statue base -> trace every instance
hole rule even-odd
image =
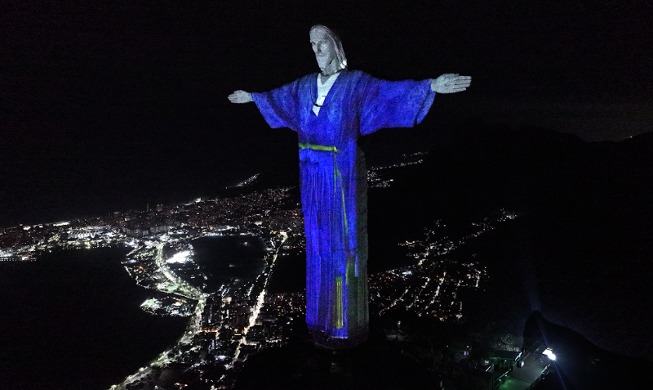
[[[368,338],[368,329],[366,328],[357,332],[351,332],[350,336],[343,338],[335,337],[326,335],[322,330],[309,330],[310,337],[314,345],[320,348],[334,351],[345,350],[357,347],[366,342]]]

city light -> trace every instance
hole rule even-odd
[[[166,263],[170,264],[181,263],[186,263],[190,260],[191,256],[191,252],[187,250],[188,251],[185,251],[179,252],[175,254],[170,258],[166,260]]]
[[[151,291],[153,296],[142,303],[141,310],[156,316],[175,316],[188,318],[188,325],[176,344],[156,357],[147,365],[112,388],[124,390],[140,381],[151,380],[157,371],[175,363],[201,370],[202,365],[212,361],[226,363],[228,369],[214,384],[221,388],[234,381],[235,374],[250,355],[264,349],[281,346],[288,342],[296,318],[305,315],[305,292],[273,294],[267,289],[277,259],[302,258],[305,252],[304,229],[298,202],[291,195],[291,187],[242,194],[233,198],[217,198],[176,205],[159,205],[151,210],[116,212],[107,217],[6,229],[0,235],[0,261],[36,261],[40,254],[56,248],[79,249],[124,246],[129,247],[122,265],[137,284]],[[464,289],[480,289],[489,276],[487,270],[471,256],[457,257],[457,249],[517,214],[502,209],[494,216],[468,224],[472,227],[464,236],[451,233],[443,221],[434,221],[431,227],[425,228],[424,236],[396,243],[405,249],[405,259],[413,264],[370,275],[369,302],[375,312],[381,315],[394,308],[412,311],[416,316],[456,321],[462,319]],[[236,276],[210,292],[201,290],[210,281],[195,261],[192,241],[204,237],[245,237],[242,247],[254,248],[258,239],[262,243],[265,266],[254,278]],[[376,171],[381,183],[392,183],[383,169]],[[208,356],[199,359],[200,351]],[[239,264],[231,259],[235,270]]]
[[[548,357],[551,361],[555,361],[556,360],[556,356],[551,348],[547,348],[541,353],[544,355]]]

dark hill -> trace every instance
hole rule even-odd
[[[427,225],[437,219],[469,221],[502,208],[516,211],[519,217],[509,229],[487,235],[476,248],[479,258],[487,264],[494,279],[494,285],[487,286],[489,294],[476,305],[497,309],[491,311],[503,316],[516,306],[527,305],[528,311],[539,310],[554,322],[580,333],[601,347],[628,355],[653,359],[653,337],[649,334],[653,324],[653,298],[648,282],[653,276],[653,243],[653,204],[650,200],[650,190],[653,186],[653,135],[647,134],[622,142],[587,143],[574,136],[532,127],[514,129],[506,126],[469,124],[464,127],[432,133],[432,148],[424,164],[404,169],[390,189],[372,190],[369,197],[370,258],[385,255],[387,242],[397,242],[397,238],[388,235],[417,235]]]
[[[552,347],[557,358],[552,364],[553,368],[536,389],[547,390],[562,389],[571,390],[590,389],[594,390],[609,389],[630,389],[639,388],[649,380],[650,371],[653,366],[650,362],[609,352],[597,347],[577,332],[550,322],[545,319],[540,312],[534,312],[527,320],[524,330],[525,345],[542,345]]]

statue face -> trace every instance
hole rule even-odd
[[[324,71],[328,64],[338,60],[336,60],[336,54],[335,45],[331,37],[327,34],[325,30],[321,28],[315,28],[310,33],[310,41],[312,49],[314,52],[319,67]]]

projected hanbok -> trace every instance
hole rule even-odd
[[[251,93],[236,91],[229,98],[234,103],[253,101],[271,128],[288,128],[298,133],[301,197],[306,243],[306,322],[313,339],[320,345],[330,348],[344,348],[358,345],[368,337],[368,299],[367,266],[368,254],[367,231],[367,181],[364,157],[357,144],[358,137],[370,134],[382,128],[411,127],[421,122],[433,103],[437,89],[435,80],[412,81],[387,81],[378,79],[360,71],[348,71],[340,39],[328,28],[318,25],[311,28],[311,42],[322,72],[308,75],[272,91]],[[467,87],[469,82],[457,82],[463,76],[445,75],[438,78],[442,91],[454,92],[453,85]]]

